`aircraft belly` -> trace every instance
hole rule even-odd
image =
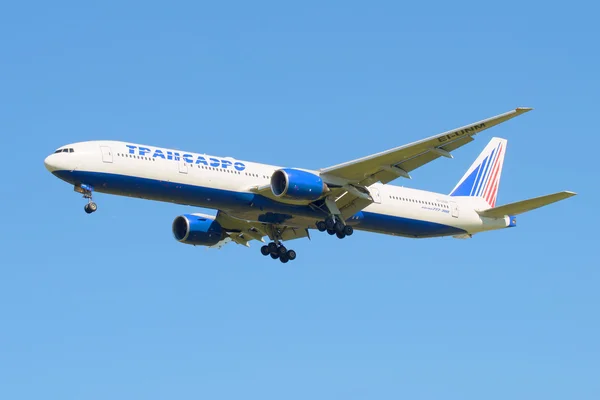
[[[356,217],[357,223],[354,227],[359,230],[364,230],[373,232],[400,236],[421,238],[443,236],[465,233],[465,230],[446,224],[429,220],[386,214],[382,214],[366,211],[360,211]]]

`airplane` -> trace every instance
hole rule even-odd
[[[411,179],[410,172],[440,157],[453,158],[452,152],[474,140],[474,135],[527,112],[532,109],[521,107],[505,113],[393,149],[318,170],[274,166],[235,159],[118,141],[88,141],[62,146],[44,160],[45,166],[52,174],[72,185],[87,200],[84,209],[89,215],[98,209],[92,197],[95,192],[180,204],[217,210],[215,216],[199,213],[184,214],[175,218],[172,224],[172,233],[177,241],[186,244],[219,248],[230,241],[247,247],[252,240],[262,242],[261,253],[284,263],[296,259],[297,253],[283,243],[300,238],[310,238],[310,230],[315,229],[341,239],[351,236],[357,230],[411,238],[428,238],[450,236],[457,238],[470,238],[477,233],[517,226],[515,216],[576,195],[572,192],[565,191],[495,207],[507,143],[507,139],[493,138],[448,195],[387,184],[398,178]]]

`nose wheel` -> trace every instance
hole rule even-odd
[[[291,249],[287,249],[282,243],[271,242],[267,245],[263,245],[261,248],[261,254],[265,256],[269,256],[273,259],[279,259],[282,263],[286,263],[295,259],[297,255],[295,251]]]
[[[97,209],[97,205],[95,202],[91,201],[89,203],[84,206],[84,211],[88,214],[90,214],[96,211]]]
[[[92,199],[93,187],[85,184],[81,184],[74,187],[75,191],[82,194],[84,198],[88,200],[88,203],[84,207],[84,211],[88,214],[94,213],[98,208],[96,203]]]

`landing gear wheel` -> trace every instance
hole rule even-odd
[[[270,255],[272,259],[276,259],[279,258],[279,254],[275,253],[270,253]]]
[[[334,230],[336,221],[335,220],[333,217],[328,217],[325,221],[326,229],[329,230]]]
[[[336,233],[335,231],[331,229],[327,229],[327,233],[330,235],[334,235]]]
[[[263,245],[260,250],[262,255],[265,256],[269,255],[270,254],[269,247],[267,245]]]
[[[290,260],[292,260],[296,259],[297,254],[296,253],[294,250],[288,250],[287,254],[287,258]]]
[[[334,231],[335,229],[336,233],[343,233],[344,231],[344,224],[342,223],[343,222],[337,221],[334,226]]]
[[[285,256],[287,252],[287,248],[285,246],[281,245],[278,249],[278,253],[280,257],[281,257]]]
[[[278,247],[277,249],[277,244],[273,242],[272,242],[268,244],[268,249],[271,254],[279,254],[277,253]]]
[[[289,261],[289,257],[288,259],[287,255],[284,255],[280,257],[280,261],[283,263],[287,263]]]
[[[317,222],[316,226],[319,231],[322,232],[326,231],[327,229],[326,225],[324,221],[320,221],[318,222]]]
[[[336,232],[336,236],[340,239],[346,238],[345,237],[346,235],[342,232]]]
[[[92,202],[90,202],[84,206],[84,211],[88,214],[90,214],[96,211],[97,210],[97,206],[96,203]]]
[[[353,233],[353,227],[348,225],[347,224],[344,228],[343,233],[347,236],[351,236]]]

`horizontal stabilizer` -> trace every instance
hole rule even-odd
[[[561,192],[512,203],[498,207],[486,209],[487,210],[478,211],[478,214],[483,217],[496,218],[500,218],[509,215],[514,216],[563,200],[576,195],[576,193],[568,191]]]

